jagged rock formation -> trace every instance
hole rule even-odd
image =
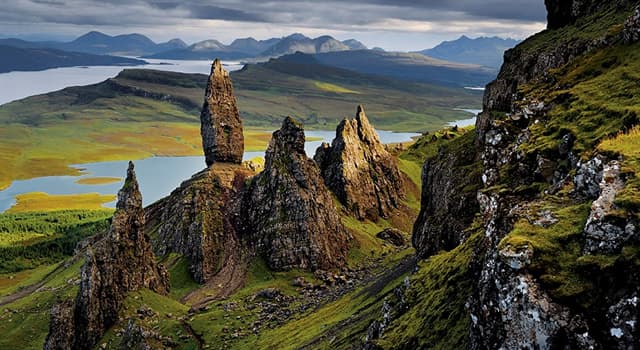
[[[266,153],[265,171],[254,177],[246,192],[241,217],[246,221],[242,237],[263,256],[271,268],[281,270],[293,268],[316,269],[327,269],[344,266],[347,254],[349,237],[339,218],[331,196],[320,175],[320,171],[314,161],[308,158],[304,149],[305,137],[302,125],[287,116],[279,130],[274,133]]]
[[[399,207],[403,194],[403,182],[396,160],[385,150],[375,130],[369,122],[365,114],[363,106],[358,106],[356,117],[352,119],[344,119],[337,128],[336,136],[331,145],[325,144],[319,147],[314,158],[321,170],[326,185],[333,191],[344,206],[361,220],[368,219],[375,221],[380,217],[388,218],[393,210]]]
[[[213,64],[205,94],[205,100],[200,117],[201,121],[201,132],[206,163],[209,167],[215,162],[224,162],[241,164],[244,151],[244,142],[243,129],[231,80],[228,72],[223,68],[220,60],[216,59]]]
[[[479,209],[474,189],[480,189],[481,181],[477,156],[470,135],[454,141],[454,147],[441,148],[436,157],[426,160],[422,172],[422,183],[421,208],[420,213],[415,223],[412,238],[413,245],[420,257],[427,257],[443,250],[450,250],[456,247],[466,238],[464,231],[471,223]]]
[[[246,179],[254,173],[241,166],[217,163],[211,167],[202,171],[183,183],[167,197],[151,205],[147,210],[147,226],[152,239],[155,253],[159,256],[165,256],[170,253],[177,253],[182,255],[188,260],[190,273],[196,282],[205,283],[218,273],[233,256],[244,253],[240,246],[235,222],[238,214],[240,191]]]
[[[85,263],[81,270],[81,278],[80,289],[74,303],[64,302],[53,307],[49,334],[44,349],[91,349],[109,327],[118,321],[118,313],[123,302],[129,292],[145,288],[161,294],[166,294],[169,288],[168,275],[163,266],[157,264],[148,238],[144,232],[145,220],[142,199],[134,171],[133,163],[130,162],[124,186],[118,193],[118,201],[110,229],[104,237],[86,248]]]

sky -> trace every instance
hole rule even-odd
[[[341,0],[302,1],[298,0],[229,0],[215,1],[193,0],[178,1],[170,0],[0,0],[0,37],[17,37],[29,40],[70,40],[89,31],[96,30],[112,35],[132,33],[145,34],[158,43],[179,37],[188,43],[209,39],[216,39],[228,44],[235,38],[251,37],[262,39],[285,36],[296,32],[312,37],[331,35],[341,40],[355,38],[370,47],[381,47],[387,50],[408,51],[430,48],[445,40],[452,40],[464,34],[471,37],[496,36],[522,39],[545,28],[546,14],[543,0]]]

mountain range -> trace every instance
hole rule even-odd
[[[368,50],[365,45],[353,38],[342,42],[330,36],[322,36],[312,39],[300,33],[296,33],[282,38],[273,38],[259,41],[252,38],[237,39],[228,46],[216,40],[207,40],[196,43],[188,47],[179,48],[146,56],[147,58],[166,59],[208,59],[219,58],[223,59],[262,58],[277,57],[298,52],[310,54],[356,50]]]
[[[505,39],[497,37],[480,37],[473,39],[464,35],[457,39],[452,41],[445,41],[433,48],[416,52],[424,55],[443,60],[462,63],[477,64],[498,69],[502,65],[504,52],[516,46],[520,41],[513,39]]]

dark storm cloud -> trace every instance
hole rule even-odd
[[[0,21],[20,21],[33,22],[42,21],[52,23],[129,25],[155,23],[160,24],[171,24],[182,19],[212,19],[234,21],[293,24],[300,26],[325,26],[329,29],[347,25],[364,25],[390,19],[425,21],[469,20],[478,19],[502,21],[541,22],[546,18],[542,0],[398,0],[391,1],[377,0],[310,1],[292,0],[276,0],[260,2],[253,0],[218,1],[116,0],[111,1],[89,0],[0,0],[0,6],[4,9],[0,14]]]

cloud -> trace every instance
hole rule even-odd
[[[312,1],[292,0],[272,0],[268,1],[244,0],[222,0],[218,1],[192,0],[179,1],[167,0],[0,0],[0,35],[19,30],[33,32],[39,28],[44,32],[50,29],[68,32],[77,32],[88,29],[114,30],[119,33],[131,31],[146,33],[155,33],[156,38],[162,40],[184,33],[186,39],[200,40],[214,37],[221,40],[242,36],[261,36],[253,32],[274,36],[278,33],[291,33],[292,29],[306,34],[315,33],[339,34],[362,33],[362,37],[374,37],[366,33],[421,33],[447,37],[463,34],[470,35],[488,33],[521,37],[526,36],[542,28],[545,20],[544,0],[341,0]]]

